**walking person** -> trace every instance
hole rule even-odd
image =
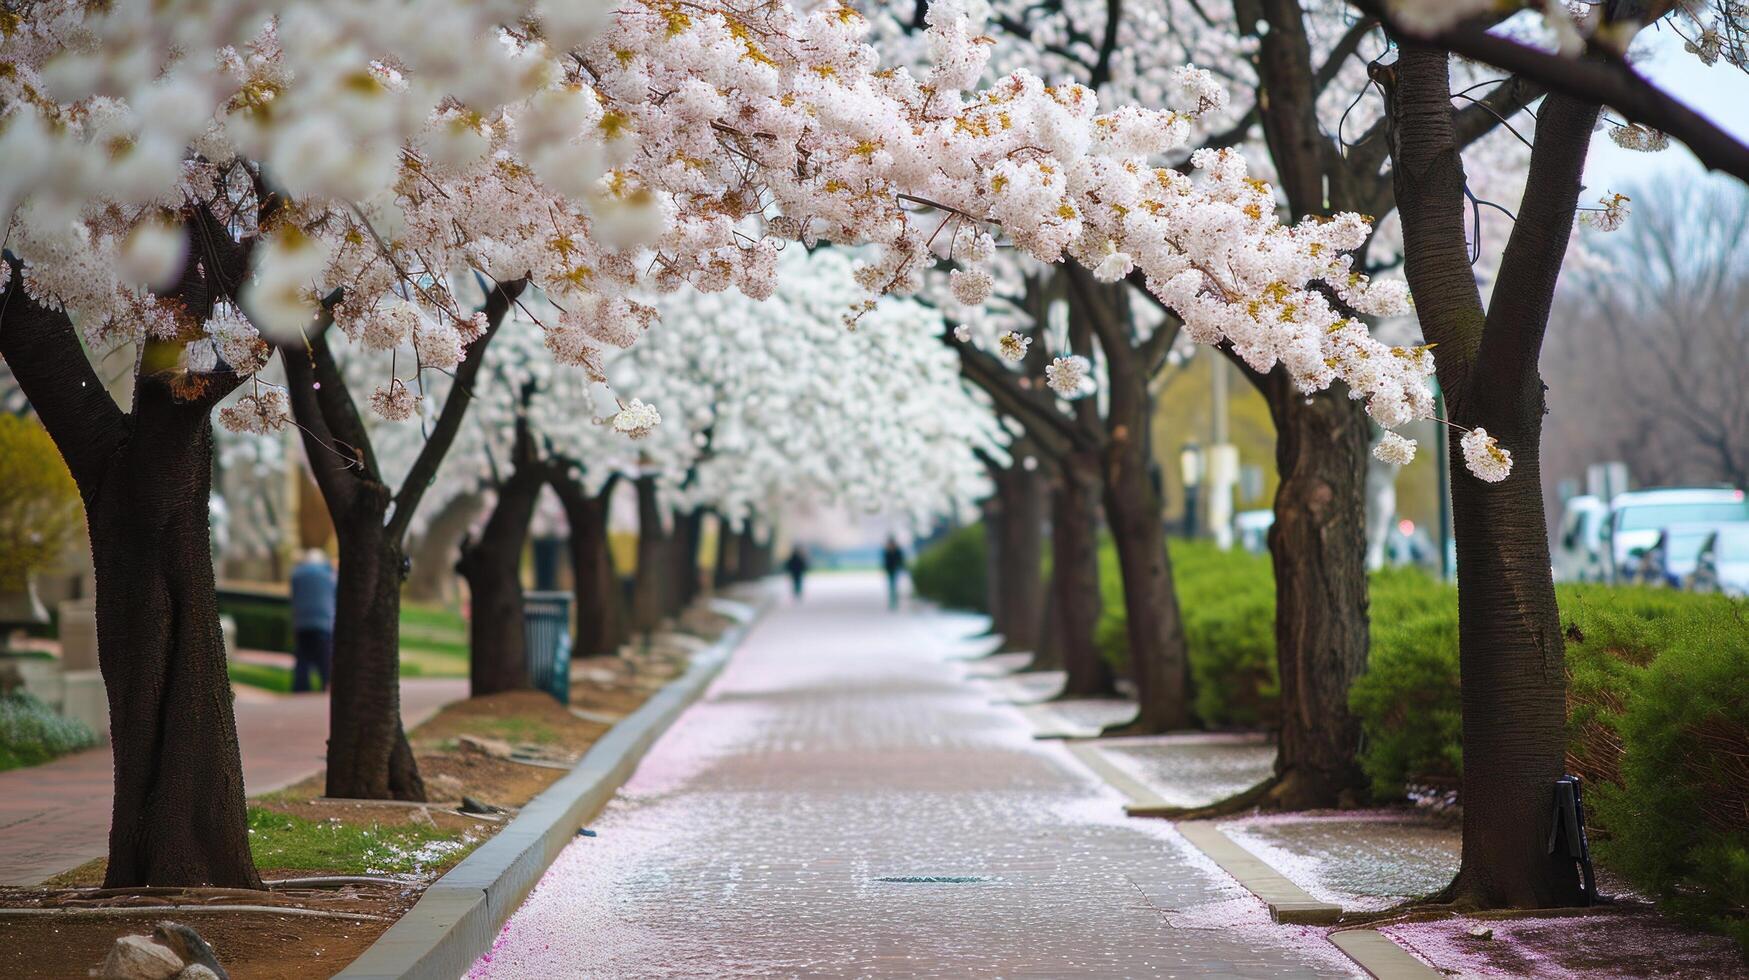
[[[899,576],[906,571],[906,561],[905,554],[895,536],[889,535],[882,554],[883,564],[887,579],[890,610],[897,610],[899,606]]]
[[[809,566],[808,560],[802,546],[798,544],[793,549],[784,566],[792,579],[794,596],[798,601],[802,595],[804,578]]]
[[[323,691],[327,689],[332,657],[337,578],[327,554],[319,549],[308,550],[291,575],[291,600],[295,663],[292,684],[292,692],[312,691],[310,675],[312,671],[318,676]]]

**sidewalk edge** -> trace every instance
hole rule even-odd
[[[480,955],[488,951],[500,928],[584,823],[598,814],[630,777],[648,750],[688,706],[699,698],[725,666],[731,654],[769,608],[764,596],[759,596],[751,619],[733,626],[695,658],[686,673],[660,689],[597,741],[570,772],[528,803],[505,828],[428,887],[415,905],[359,956],[335,976],[335,980],[454,980],[467,972]]]
[[[1185,821],[1174,825],[1185,839],[1200,850],[1267,906],[1273,921],[1284,924],[1325,925],[1335,923],[1344,912],[1340,906],[1318,900],[1256,855],[1229,837],[1211,822]]]
[[[1376,980],[1439,980],[1443,975],[1403,948],[1383,933],[1370,929],[1353,929],[1332,932],[1329,938],[1333,944]]]

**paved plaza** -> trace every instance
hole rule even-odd
[[[1119,798],[1057,743],[1036,741],[1015,706],[998,704],[955,658],[981,648],[966,638],[973,620],[914,609],[890,613],[877,576],[817,575],[799,604],[785,598],[749,635],[711,691],[660,741],[616,800],[555,864],[471,975],[482,978],[685,977],[697,976],[1356,977],[1355,968],[1314,929],[1270,925],[1262,907],[1162,821],[1125,819]]]
[[[36,766],[0,772],[0,885],[32,885],[106,854],[113,796],[113,768],[110,747],[106,744]],[[324,768],[328,729],[328,698],[323,694],[277,695],[236,684],[236,714],[246,790],[253,795],[272,791],[299,781]],[[404,722],[409,728],[435,713],[443,705],[467,696],[465,679],[407,679],[402,682],[401,704]]]

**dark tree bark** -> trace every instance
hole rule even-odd
[[[768,535],[762,541],[750,518],[737,535],[737,565],[741,581],[757,581],[772,574],[774,563],[773,546],[775,537]]]
[[[344,511],[334,514],[338,546],[335,647],[329,690],[330,721],[325,792],[329,797],[424,801],[426,791],[401,722],[399,695],[399,624],[402,548],[383,526],[390,500],[387,486],[361,483]]]
[[[667,615],[678,615],[696,598],[700,590],[701,571],[698,556],[702,540],[704,512],[701,508],[675,515],[673,532],[670,536],[670,576],[664,604]]]
[[[1001,595],[1006,575],[1004,566],[1007,522],[1006,510],[1000,492],[1001,484],[997,478],[999,467],[989,460],[986,466],[998,491],[980,503],[980,508],[984,534],[984,610],[990,621],[985,635],[1006,635],[1010,625],[1007,620],[1012,608],[1001,601]]]
[[[1152,464],[1151,419],[1154,401],[1148,390],[1151,367],[1132,342],[1127,285],[1101,285],[1084,269],[1069,269],[1072,336],[1080,320],[1097,339],[1106,355],[1107,405],[1101,463],[1103,500],[1122,579],[1130,665],[1139,704],[1138,716],[1121,730],[1149,734],[1192,727],[1188,650],[1171,570],[1159,495],[1149,471]]]
[[[1024,465],[1023,458],[1030,454],[1030,446],[1020,441],[1011,449],[1014,459],[1009,467],[991,467],[1001,519],[986,531],[996,563],[991,569],[999,584],[991,590],[991,614],[995,630],[1005,638],[1001,650],[1037,652],[1040,646],[1045,589],[1041,566],[1045,500],[1042,475]]]
[[[521,561],[536,503],[549,474],[534,457],[526,422],[519,419],[514,471],[497,486],[497,500],[477,540],[464,540],[456,569],[468,583],[470,594],[470,697],[530,688],[526,652]]]
[[[1100,697],[1116,695],[1111,667],[1100,654],[1094,639],[1103,605],[1099,583],[1097,513],[1100,486],[1097,458],[1091,453],[1070,453],[1059,460],[1062,479],[1053,499],[1052,517],[1053,587],[1060,626],[1060,647],[1066,678],[1061,697]]]
[[[208,509],[213,463],[210,411],[241,380],[229,373],[195,377],[142,367],[136,381],[133,411],[120,411],[91,367],[67,315],[38,306],[25,295],[18,265],[6,256],[9,285],[0,304],[0,354],[64,457],[85,504],[96,581],[95,608],[99,657],[110,713],[115,785],[105,887],[176,886],[262,887],[248,847],[244,783],[214,584]],[[190,262],[173,295],[196,316],[211,308],[213,294],[200,261]],[[175,363],[176,344],[148,342],[141,364]],[[222,266],[235,249],[226,238],[224,254],[195,252]],[[241,276],[240,258],[229,270]]]
[[[611,478],[597,495],[590,496],[576,477],[567,473],[555,478],[552,484],[565,511],[569,527],[576,612],[575,650],[578,657],[615,655],[626,638],[626,614],[623,590],[614,567],[607,531],[609,500],[618,477]]]
[[[658,628],[668,607],[669,578],[671,574],[669,548],[669,534],[663,529],[655,477],[643,476],[635,481],[639,511],[639,523],[637,553],[638,562],[632,597],[632,630],[640,634],[648,634]]]
[[[1278,389],[1268,400],[1277,433],[1276,454],[1280,481],[1269,539],[1277,596],[1275,632],[1281,697],[1279,746],[1274,781],[1254,804],[1289,809],[1354,805],[1367,784],[1356,758],[1360,735],[1358,719],[1348,711],[1348,688],[1365,669],[1369,650],[1364,479],[1370,432],[1363,405],[1335,389],[1307,400],[1281,370],[1263,378],[1263,386]]]
[[[1023,672],[1064,670],[1063,633],[1058,596],[1059,588],[1053,563],[1052,573],[1044,579],[1043,611],[1040,620],[1038,650]],[[1057,505],[1056,500],[1059,491],[1051,489],[1047,502],[1053,514]]]
[[[1462,906],[1535,908],[1572,905],[1580,895],[1575,865],[1548,854],[1554,782],[1563,772],[1565,743],[1565,658],[1550,569],[1538,460],[1544,402],[1537,361],[1581,188],[1580,176],[1599,107],[1558,94],[1545,99],[1538,116],[1526,188],[1486,313],[1468,260],[1465,233],[1465,175],[1454,130],[1447,52],[1405,43],[1396,66],[1374,70],[1387,92],[1394,125],[1393,170],[1405,238],[1405,268],[1436,363],[1451,420],[1462,427],[1484,427],[1514,454],[1511,474],[1501,483],[1486,483],[1468,473],[1454,438],[1452,498],[1458,565],[1464,756],[1462,865],[1445,897]]]
[[[326,322],[314,331],[307,350],[283,357],[292,408],[300,424],[307,459],[335,525],[340,555],[330,699],[330,723],[326,791],[332,797],[424,801],[425,789],[401,722],[399,706],[399,592],[406,572],[405,537],[413,515],[461,427],[487,347],[524,283],[518,282],[492,288],[485,304],[488,332],[470,346],[432,431],[398,491],[392,490],[381,477],[368,434],[326,341]]]
[[[739,571],[736,567],[738,552],[736,547],[737,535],[732,532],[727,521],[719,516],[717,524],[716,550],[712,578],[712,588],[719,591],[739,581]]]
[[[736,580],[742,582],[757,581],[763,573],[759,552],[759,547],[753,527],[753,522],[749,519],[735,535],[736,559]]]

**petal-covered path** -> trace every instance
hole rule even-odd
[[[1161,821],[1125,819],[1117,797],[1056,743],[1034,741],[1015,708],[997,704],[953,657],[977,648],[963,639],[973,621],[924,611],[887,611],[883,583],[872,575],[825,575],[812,578],[803,602],[785,600],[750,633],[710,692],[677,722],[598,821],[563,853],[470,976],[485,978],[796,976],[1041,977],[1316,977],[1357,975],[1317,929],[1272,926],[1259,905]]]

